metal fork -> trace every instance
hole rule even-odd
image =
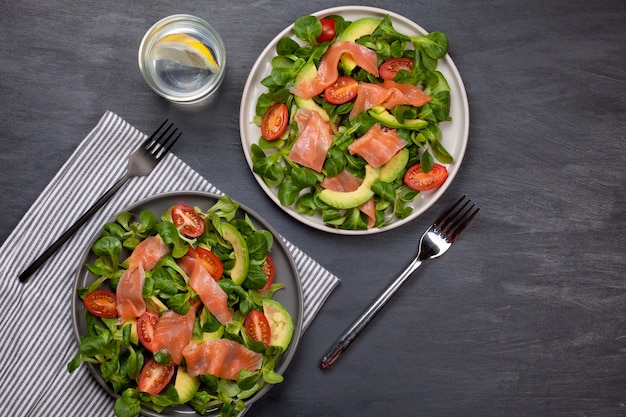
[[[374,317],[412,274],[427,260],[436,258],[444,254],[476,215],[480,209],[464,195],[432,224],[420,238],[418,254],[410,264],[336,342],[323,358],[320,364],[321,369],[326,369],[333,365]]]
[[[19,275],[20,282],[26,282],[31,275],[51,256],[92,216],[132,177],[148,175],[166,155],[181,135],[183,132],[178,132],[178,128],[173,129],[173,122],[166,126],[168,120],[166,119],[158,129],[134,152],[130,155],[128,163],[128,168],[124,176],[119,179],[104,195],[67,230],[44,252],[27,268]]]

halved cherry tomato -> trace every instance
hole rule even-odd
[[[259,310],[251,310],[247,315],[244,324],[245,331],[248,337],[256,341],[261,342],[267,347],[270,343],[271,339],[271,333],[268,321],[263,312]]]
[[[86,295],[83,300],[85,306],[88,311],[95,316],[103,318],[112,318],[117,316],[117,301],[115,293],[108,290],[98,289]]]
[[[192,256],[196,256],[202,263],[209,273],[216,281],[220,279],[223,275],[224,269],[223,265],[220,259],[212,252],[200,246],[195,249],[189,247],[189,252]]]
[[[179,229],[181,233],[190,238],[194,238],[199,236],[203,233],[205,228],[204,219],[191,206],[184,204],[177,204],[172,208],[171,215],[173,224]]]
[[[353,99],[358,93],[358,82],[354,79],[348,76],[340,76],[334,83],[325,89],[324,93],[324,97],[326,101],[332,104],[343,104]]]
[[[335,27],[336,21],[330,18],[323,18],[319,20],[322,25],[322,31],[320,35],[317,39],[318,44],[319,43],[332,41],[336,37],[336,32]]]
[[[448,178],[448,171],[446,167],[438,164],[434,164],[432,170],[427,173],[423,172],[420,164],[416,164],[409,168],[404,175],[404,183],[409,187],[417,191],[424,191],[433,189],[438,187]]]
[[[268,108],[262,117],[261,130],[262,135],[265,139],[270,141],[279,138],[285,131],[288,125],[289,116],[287,106],[283,103],[275,103]]]
[[[275,276],[275,265],[273,260],[271,256],[267,253],[265,262],[262,267],[263,272],[264,272],[267,278],[267,282],[263,288],[258,291],[263,292],[268,291],[274,280]]]
[[[175,370],[173,365],[164,365],[160,364],[152,357],[144,366],[141,371],[138,380],[138,388],[140,391],[155,395],[159,394],[172,379]]]
[[[153,312],[147,311],[137,319],[137,330],[138,338],[142,345],[147,349],[152,352],[154,352],[153,341],[154,334],[156,326],[159,320],[159,316]]]
[[[393,80],[398,72],[398,71],[403,70],[410,72],[413,70],[414,62],[411,58],[393,58],[386,61],[381,65],[379,69],[379,76],[385,80]]]

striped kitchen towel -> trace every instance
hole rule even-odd
[[[83,254],[91,240],[109,218],[131,204],[150,196],[172,191],[200,191],[221,194],[219,190],[173,154],[168,154],[149,176],[132,179],[24,284],[19,282],[18,275],[65,230],[125,172],[129,156],[147,137],[113,112],[106,112],[97,125],[81,143],[31,207],[0,249],[0,338],[0,402],[3,416],[69,415],[112,416],[111,399],[82,365],[73,375],[66,372],[66,365],[79,349],[72,330],[71,307],[73,280],[77,271],[79,257]],[[303,332],[340,280],[291,243],[285,240],[300,275],[304,303]]]

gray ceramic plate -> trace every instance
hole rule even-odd
[[[281,357],[277,363],[276,370],[280,375],[284,373],[296,350],[302,326],[303,308],[303,297],[301,284],[295,264],[288,250],[280,236],[268,223],[255,213],[244,206],[240,205],[239,215],[247,214],[258,228],[266,229],[274,235],[274,244],[270,253],[275,263],[276,271],[275,282],[283,283],[285,287],[276,293],[274,298],[281,303],[292,316],[294,323],[294,332],[292,341],[288,349]],[[139,202],[122,211],[133,212],[137,217],[142,210],[152,210],[158,217],[169,207],[177,203],[183,203],[206,210],[218,201],[219,196],[210,193],[198,192],[174,192],[154,196]],[[75,335],[78,342],[86,333],[84,305],[77,295],[77,288],[86,287],[97,278],[83,266],[87,263],[93,262],[94,256],[91,252],[91,246],[98,239],[97,235],[90,244],[88,249],[80,261],[79,271],[76,275],[73,290],[72,309],[73,323]],[[160,414],[148,409],[142,409],[142,414],[155,417],[199,415],[190,406],[183,405],[166,409]],[[99,370],[90,364],[83,364],[89,367],[90,372],[106,392],[115,398],[119,397],[101,377]],[[273,386],[266,384],[259,392],[245,402],[247,407],[260,398]],[[217,410],[208,411],[206,416],[214,416],[219,414]]]

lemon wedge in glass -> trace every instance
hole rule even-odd
[[[219,67],[212,53],[204,44],[194,37],[183,33],[177,34],[170,34],[163,37],[155,43],[152,53],[153,59],[158,60],[160,59],[174,61],[182,65],[197,68],[207,69],[213,73],[219,72]]]

